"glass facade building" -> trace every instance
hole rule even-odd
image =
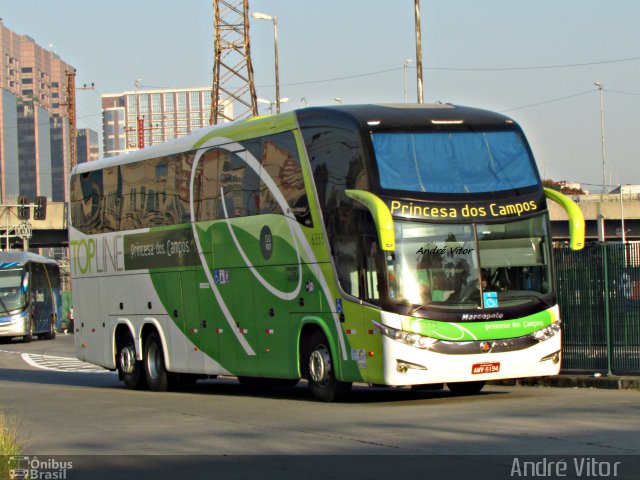
[[[32,200],[36,196],[45,196],[52,201],[64,201],[68,199],[68,179],[70,167],[69,124],[66,94],[67,74],[75,69],[65,62],[52,50],[43,48],[27,35],[15,33],[4,25],[0,19],[0,202],[5,203],[14,203],[18,195],[25,195]],[[91,137],[96,147],[98,139]]]
[[[207,88],[179,89],[162,89],[130,91],[102,96],[103,128],[103,156],[111,156],[146,147],[184,136],[196,129],[208,126],[211,106],[211,89]]]

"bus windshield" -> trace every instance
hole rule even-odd
[[[405,221],[395,221],[396,253],[387,255],[387,265],[390,297],[394,302],[422,306],[428,305],[454,309],[487,308],[522,305],[533,302],[541,303],[548,307],[553,299],[549,296],[552,292],[549,239],[545,214],[537,217],[507,223],[439,224]]]
[[[371,136],[380,177],[380,183],[383,188],[419,192],[463,194],[512,190],[537,185],[539,182],[534,163],[522,134],[517,131],[497,131],[477,132],[456,132],[375,133]]]
[[[22,270],[0,270],[0,312],[5,313],[17,310],[24,306],[24,296],[21,289],[22,277]]]

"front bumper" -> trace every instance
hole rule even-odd
[[[0,337],[7,337],[24,336],[27,332],[27,317],[26,312],[15,314],[0,317]]]

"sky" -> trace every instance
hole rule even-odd
[[[493,110],[510,116],[523,127],[543,177],[582,183],[588,191],[599,192],[603,184],[603,163],[607,185],[640,184],[640,0],[420,0],[425,102],[439,101]],[[144,88],[173,87],[190,88],[211,86],[213,63],[213,0],[0,0],[0,16],[8,29],[28,35],[45,48],[52,48],[63,60],[77,68],[77,87],[94,82],[96,90],[77,90],[78,127],[101,131],[100,95],[133,90],[137,78]],[[278,17],[280,96],[290,100],[281,106],[283,111],[310,106],[337,104],[336,97],[344,104],[404,102],[404,60],[411,59],[407,70],[408,101],[417,101],[414,0],[249,0],[251,12],[261,12]],[[275,99],[273,23],[252,18],[250,28],[251,50],[258,98]],[[603,162],[600,93],[594,82],[603,84],[604,158]]]

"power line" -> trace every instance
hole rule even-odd
[[[566,96],[548,100],[528,105],[516,107],[500,111],[503,113],[510,112],[512,111],[535,107],[538,106],[557,102],[562,101],[584,95],[589,94],[594,92],[594,90],[590,90]]]
[[[606,64],[630,62],[640,60],[640,57],[630,57],[628,58],[617,59],[580,63],[532,66],[514,67],[426,67],[426,69],[433,70],[456,71],[507,71],[530,70],[560,69],[601,65]]]
[[[609,93],[613,93],[617,94],[633,96],[640,96],[640,93],[628,92],[623,91],[613,90],[606,89],[605,91]]]
[[[401,70],[405,67],[399,67],[383,70],[377,71],[364,73],[324,79],[320,80],[315,80],[299,82],[287,83],[282,84],[282,86],[293,86],[306,85],[320,83],[324,83],[363,77],[376,75]],[[274,85],[261,85],[260,88],[266,88],[271,87]]]
[[[579,63],[514,67],[424,67],[424,70],[447,71],[516,71],[539,70],[561,69],[601,65],[606,64],[630,62],[640,60],[640,57],[631,57],[627,58]],[[296,86],[337,81],[376,75],[403,70],[405,67],[396,67],[388,69],[369,72],[315,80],[287,83],[281,85],[286,86]],[[260,85],[259,88],[264,88],[273,87],[273,85]],[[414,67],[408,67],[413,69]]]

